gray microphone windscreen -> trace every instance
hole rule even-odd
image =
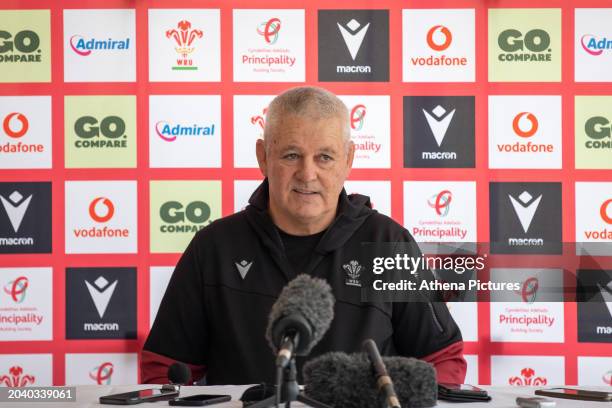
[[[272,307],[269,317],[266,333],[266,337],[273,351],[277,354],[280,341],[277,337],[277,323],[283,319],[295,316],[306,320],[310,327],[310,337],[307,341],[300,344],[301,354],[306,355],[318,343],[329,328],[334,316],[334,306],[335,300],[330,286],[325,280],[302,274],[291,281],[281,292],[277,300]]]
[[[384,406],[384,397],[378,390],[374,373],[370,362],[365,353],[351,354],[332,352],[320,356],[307,362],[304,366],[303,371],[305,390],[307,396],[328,405],[349,408],[370,408]],[[431,365],[418,359],[403,357],[382,357],[389,375],[394,383],[394,387],[402,407],[431,407],[435,405],[437,400],[437,386],[435,370]]]

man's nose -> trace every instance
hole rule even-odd
[[[298,179],[303,182],[309,182],[317,179],[317,171],[316,164],[312,158],[304,157],[300,162],[300,166],[298,170],[297,175]]]

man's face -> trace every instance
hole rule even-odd
[[[261,171],[268,178],[270,199],[269,210],[276,225],[287,233],[298,235],[314,234],[325,229],[334,219],[339,195],[351,169],[354,153],[354,146],[352,142],[347,145],[343,136],[344,127],[341,118],[324,118],[318,119],[290,115],[280,118],[269,136],[267,150],[261,140],[257,143],[257,156]]]

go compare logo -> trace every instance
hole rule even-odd
[[[151,181],[150,187],[151,245],[151,252],[182,252],[192,238],[194,234],[221,216],[221,181]]]

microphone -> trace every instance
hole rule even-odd
[[[286,368],[293,356],[304,356],[309,354],[312,349],[321,339],[329,327],[333,319],[334,313],[333,309],[335,300],[330,286],[325,280],[302,274],[293,280],[285,287],[272,307],[266,332],[266,338],[277,357],[276,364],[278,368]]]
[[[387,372],[385,364],[383,361],[376,344],[372,339],[366,339],[363,344],[362,347],[370,361],[374,370],[377,386],[379,393],[382,389],[386,402],[384,407],[401,408],[398,398],[394,389],[393,383]]]
[[[372,366],[365,353],[351,354],[336,352],[324,354],[307,362],[304,366],[303,371],[305,394],[309,397],[331,406],[340,406],[348,408],[370,408],[378,406],[384,406],[387,402],[376,389],[376,381],[372,375]],[[437,386],[435,370],[430,364],[414,358],[400,357],[383,357],[382,359],[395,385],[398,399],[402,406],[417,407],[434,407],[437,401]]]
[[[168,373],[167,375],[171,385],[173,386],[178,385],[180,388],[180,385],[186,385],[189,383],[191,376],[191,371],[189,367],[185,364],[177,361],[171,365],[168,369]]]

